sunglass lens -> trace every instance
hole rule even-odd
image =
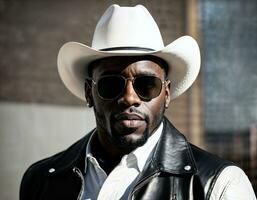
[[[134,88],[139,96],[144,99],[146,100],[150,100],[156,97],[160,94],[162,87],[162,81],[158,77],[150,76],[143,76],[141,77],[137,77],[134,81]]]
[[[125,85],[125,79],[121,78],[123,77],[113,76],[107,76],[99,79],[97,85],[99,95],[104,99],[113,99],[120,95],[122,92]]]

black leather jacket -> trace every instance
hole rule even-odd
[[[131,199],[166,200],[164,199],[175,200],[188,200],[190,194],[193,195],[195,200],[209,199],[212,189],[219,174],[225,167],[232,164],[202,150],[186,141],[185,137],[164,117],[164,128],[160,139],[152,154],[150,164],[144,168],[143,172],[139,175],[137,183],[128,198]],[[83,191],[84,181],[82,172],[84,172],[85,152],[87,142],[92,132],[66,150],[51,157],[40,161],[32,165],[25,173],[22,180],[20,191],[20,200],[58,200],[56,199],[68,200],[79,199]],[[203,192],[208,180],[211,180],[207,192]]]

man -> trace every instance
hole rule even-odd
[[[200,55],[198,46],[194,39],[188,36],[181,37],[164,48],[160,32],[154,20],[146,8],[140,5],[133,7],[121,7],[113,4],[102,16],[96,27],[91,47],[75,42],[66,43],[60,50],[58,57],[58,68],[60,76],[65,85],[72,93],[86,102],[89,107],[93,107],[96,121],[96,128],[79,141],[63,152],[38,162],[31,166],[26,172],[21,183],[20,200],[41,199],[90,199],[94,200],[141,199],[179,199],[193,199],[197,200],[206,199],[228,199],[233,200],[238,199],[251,200],[256,199],[251,184],[243,171],[232,163],[221,159],[202,150],[187,142],[184,136],[164,117],[164,113],[170,102],[188,89],[196,78],[200,68]]]

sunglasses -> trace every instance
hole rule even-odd
[[[108,75],[100,77],[97,81],[95,81],[91,79],[93,84],[97,87],[98,94],[102,99],[107,100],[112,100],[119,97],[119,96],[123,94],[125,88],[128,80],[132,81],[132,84],[135,91],[138,96],[143,100],[148,101],[158,96],[160,96],[159,95],[162,89],[162,85],[166,82],[164,81],[163,81],[159,78],[155,76],[149,75],[140,76],[132,78],[126,78],[122,76],[118,75]]]

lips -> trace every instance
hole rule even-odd
[[[114,116],[115,120],[118,126],[125,128],[136,128],[141,126],[145,124],[145,118],[139,114],[135,113],[129,113],[123,112],[125,113],[121,113]]]
[[[118,120],[144,120],[144,117],[136,113],[129,113],[123,112],[125,113],[122,113],[115,115],[115,119]]]

